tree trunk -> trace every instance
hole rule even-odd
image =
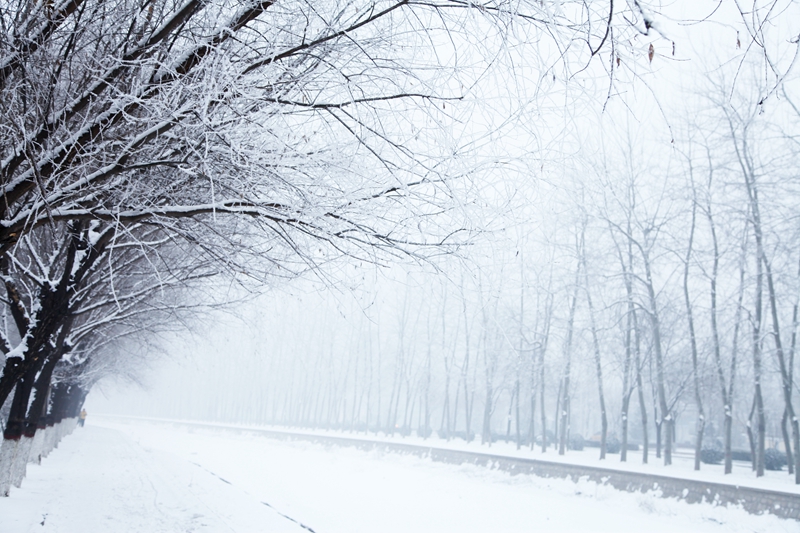
[[[647,254],[643,252],[644,263],[646,274],[646,285],[651,307],[650,316],[653,333],[653,344],[656,362],[658,400],[661,417],[657,422],[658,430],[658,441],[661,437],[661,425],[665,424],[664,455],[664,465],[672,465],[672,418],[666,396],[664,365],[661,336],[661,327],[658,310],[655,289],[653,284],[649,258]],[[660,443],[657,447],[657,453],[661,450]]]
[[[662,429],[663,419],[659,419],[656,413],[656,420],[655,424],[656,428],[656,457],[661,459],[662,455],[661,453],[662,447]]]
[[[440,434],[444,433],[447,441],[450,441],[450,410],[449,401],[450,399],[449,394],[450,376],[448,371],[445,380],[444,399],[440,427]]]
[[[625,356],[623,366],[623,380],[621,414],[621,433],[622,437],[620,455],[620,462],[627,462],[630,399],[633,393],[634,386],[631,382],[632,346],[632,335],[636,326],[635,309],[633,295],[633,273],[634,265],[633,260],[632,227],[630,213],[629,211],[626,223],[627,258],[623,254],[622,248],[614,237],[614,227],[609,224],[622,271],[626,291],[627,305],[624,336],[625,340]],[[647,464],[647,435],[646,412],[643,395],[641,391],[641,369],[639,365],[638,342],[638,330],[636,331],[637,347],[636,361],[637,367],[637,381],[640,392],[640,405],[643,417],[643,435],[644,439],[643,462]]]
[[[539,383],[541,427],[542,442],[541,449],[544,454],[547,450],[547,423],[545,403],[546,384],[545,381],[545,358],[549,340],[549,335],[553,303],[554,299],[552,293],[548,293],[547,299],[544,332],[539,355]],[[551,279],[552,277],[552,269],[551,271]]]
[[[532,385],[530,396],[530,415],[528,436],[529,442],[530,450],[533,450],[535,445],[535,428],[536,406],[536,391]]]
[[[470,443],[471,417],[468,383],[468,375],[470,359],[470,333],[468,325],[469,324],[467,314],[466,300],[463,294],[463,284],[462,287],[462,306],[465,328],[465,350],[464,361],[461,368],[464,393],[465,413],[465,441]],[[458,396],[455,398],[457,403]],[[457,415],[457,410],[455,414]]]
[[[563,376],[559,381],[556,399],[556,404],[554,416],[554,436],[555,442],[553,443],[556,450],[560,441],[560,435],[559,426],[561,418],[562,393],[564,381]]]
[[[515,401],[515,416],[516,438],[516,448],[519,449],[521,448],[520,416],[520,382],[519,377],[516,382]]]
[[[460,379],[457,383],[457,388],[455,394],[454,400],[453,419],[453,432],[457,431],[458,408],[459,400],[461,385]]]
[[[634,350],[634,359],[636,371],[637,393],[639,404],[642,429],[643,449],[642,460],[644,465],[648,463],[649,455],[649,430],[646,404],[645,400],[642,373],[642,365],[640,347],[640,339],[637,314],[634,312],[633,316],[634,336],[635,341]]]
[[[642,428],[643,450],[642,459],[643,465],[648,463],[649,447],[648,420],[643,389],[640,384],[637,388],[638,390],[638,395]],[[638,380],[641,384],[641,373],[638,373]]]
[[[602,369],[600,351],[595,320],[593,304],[591,297],[588,273],[586,267],[585,254],[582,253],[585,281],[585,287],[593,344],[595,367],[599,397],[599,405],[601,417],[601,432],[600,455],[601,460],[605,459],[606,455],[606,451],[608,430],[608,423],[604,397]]]
[[[52,374],[56,365],[61,358],[60,353],[54,353],[48,358],[33,387],[33,399],[28,410],[24,431],[24,435],[30,438],[35,436],[37,429],[42,428],[46,418],[47,402],[49,395]]]
[[[520,311],[519,324],[520,328],[519,335],[519,349],[517,357],[515,392],[516,397],[515,410],[516,432],[516,447],[519,451],[521,447],[520,416],[520,386],[524,346],[524,260],[524,256],[520,253]]]
[[[8,420],[3,435],[3,440],[0,446],[0,496],[7,497],[16,477],[16,470],[20,460],[19,456],[22,446],[23,433],[29,398],[36,373],[31,368],[26,371],[18,382],[15,388]]]
[[[765,415],[762,391],[762,379],[763,373],[762,369],[761,336],[762,312],[762,288],[763,280],[760,244],[757,262],[755,308],[755,315],[752,335],[753,339],[754,394],[755,398],[757,433],[755,461],[757,478],[763,476],[765,472],[765,434],[766,430]]]
[[[24,371],[24,362],[23,358],[16,356],[6,358],[2,373],[0,376],[0,408],[4,405]]]
[[[800,303],[796,299],[793,307],[792,328],[788,367],[788,381],[790,385],[789,394],[789,402],[791,405],[791,387],[794,383],[794,364],[797,343],[798,317]],[[796,484],[800,473],[800,427],[796,418],[792,420],[793,436],[793,457],[795,465],[794,471],[796,478]],[[800,279],[800,262],[799,260],[797,279]],[[793,460],[787,456],[787,460],[791,462]]]
[[[752,337],[753,341],[753,357],[755,400],[757,423],[757,435],[755,464],[756,468],[756,474],[759,478],[764,475],[765,431],[766,426],[762,388],[762,350],[761,346],[763,303],[763,266],[767,264],[765,255],[756,176],[749,148],[746,129],[741,139],[737,139],[737,131],[731,122],[731,132],[733,136],[737,156],[742,170],[748,196],[750,212],[756,245],[756,288]]]
[[[515,385],[514,389],[512,389],[506,421],[506,429],[505,442],[508,443],[510,439],[512,422],[512,414],[514,407],[517,386]]]
[[[428,347],[427,356],[425,389],[424,392],[424,426],[423,430],[425,440],[432,433],[431,424],[430,394],[431,374],[431,358],[430,341]]]
[[[752,423],[756,408],[756,398],[754,393],[753,401],[746,425],[746,431],[751,452],[751,469],[756,472],[757,464],[757,448],[754,434],[752,430]]]
[[[540,375],[539,385],[540,401],[541,430],[542,438],[541,449],[542,453],[546,453],[548,444],[547,439],[547,421],[545,403],[546,386],[544,379],[545,372],[544,363],[544,352],[541,356]]]
[[[723,404],[724,419],[723,423],[724,431],[724,474],[732,474],[732,451],[733,399],[738,349],[738,341],[740,325],[742,303],[744,292],[747,234],[746,227],[743,242],[739,270],[739,290],[734,325],[729,382],[727,385],[722,361],[717,318],[717,283],[719,267],[719,249],[715,225],[709,200],[706,213],[712,237],[713,251],[713,264],[710,285],[711,306],[710,310],[713,348],[715,362]]]
[[[491,419],[494,408],[493,404],[494,398],[494,385],[493,381],[496,365],[496,354],[492,351],[492,356],[487,348],[488,340],[488,317],[484,313],[484,338],[483,342],[484,362],[485,393],[486,397],[484,405],[484,411],[481,444],[487,443],[490,447],[492,443],[491,424]]]
[[[565,343],[564,351],[565,363],[563,374],[561,392],[562,399],[561,403],[560,420],[560,424],[559,455],[564,455],[567,447],[567,443],[569,435],[569,429],[568,416],[570,408],[570,392],[569,392],[571,368],[571,356],[572,342],[577,301],[577,294],[579,289],[580,273],[580,265],[577,268],[574,292],[573,292],[568,323],[567,337]]]
[[[629,425],[628,420],[628,415],[630,400],[633,392],[631,389],[623,398],[621,413],[621,427],[620,460],[622,462],[627,462],[628,436],[628,429]]]
[[[781,431],[786,452],[788,472],[791,476],[794,472],[793,449],[787,425],[789,414],[788,410],[785,407],[784,409],[781,421]]]
[[[696,435],[694,462],[694,470],[700,470],[702,446],[705,422],[700,383],[698,353],[692,305],[689,293],[689,269],[692,253],[694,235],[696,224],[696,216],[697,204],[693,200],[689,240],[686,256],[684,262],[684,279],[683,288],[689,332],[693,371],[695,404],[697,410]]]
[[[23,435],[29,401],[36,375],[35,369],[31,366],[17,383],[12,401],[11,407],[3,437],[7,440],[19,440]]]
[[[485,444],[488,443],[490,447],[492,442],[491,429],[492,397],[493,393],[491,383],[489,383],[487,378],[486,389],[486,397],[484,409],[481,440],[481,444]]]
[[[792,377],[790,371],[787,367],[786,358],[784,352],[780,328],[779,317],[777,307],[777,298],[774,286],[772,271],[770,264],[764,256],[763,260],[766,272],[769,300],[773,324],[773,337],[776,349],[776,355],[778,359],[781,376],[783,397],[784,398],[786,415],[792,423],[793,434],[795,443],[794,450],[798,450],[797,442],[800,442],[800,425],[796,416],[792,402]],[[792,461],[792,448],[789,444],[787,434],[786,445],[787,461]],[[800,485],[800,469],[795,468],[795,483]],[[798,462],[797,467],[800,467],[800,462]]]
[[[789,403],[791,404],[792,385],[794,384],[794,361],[797,342],[798,314],[800,303],[796,299],[793,308],[792,327],[788,366],[788,381],[790,385],[789,394]],[[790,465],[794,462],[794,471],[796,482],[797,483],[800,476],[800,427],[794,429],[797,423],[796,419],[792,421],[793,433],[793,445],[792,454],[788,453],[790,449],[787,445],[787,463]],[[800,263],[799,261],[797,278],[800,279]],[[789,466],[789,473],[792,474],[792,468]]]
[[[632,345],[633,305],[630,290],[628,293],[628,304],[626,316],[625,347],[625,357],[623,365],[623,395],[621,409],[621,438],[620,461],[627,462],[628,440],[628,436],[629,426],[628,417],[631,397],[633,393],[633,388],[630,383],[630,376],[632,360]],[[629,285],[626,281],[626,286]]]
[[[475,389],[475,381],[474,379],[472,389],[468,398],[466,395],[466,389],[465,392],[465,405],[466,427],[466,441],[471,442],[473,438],[471,430],[471,425],[473,412]],[[473,379],[477,371],[476,369],[473,373]]]

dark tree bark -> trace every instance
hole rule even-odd
[[[36,376],[35,368],[31,366],[17,383],[15,388],[8,419],[3,436],[5,440],[18,440],[23,436],[29,400]]]
[[[33,438],[37,430],[42,429],[46,426],[47,402],[50,392],[52,375],[56,365],[60,360],[60,354],[53,353],[48,359],[35,382],[34,387],[34,396],[27,413],[24,431],[26,437]]]

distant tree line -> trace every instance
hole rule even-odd
[[[270,345],[257,353],[255,360],[219,369],[213,404],[195,397],[159,399],[163,415],[407,435],[478,439],[486,445],[501,437],[543,452],[595,444],[602,460],[612,451],[626,462],[629,449],[640,448],[643,463],[655,456],[671,465],[676,443],[692,446],[695,470],[705,463],[722,463],[729,474],[735,459],[749,460],[756,475],[784,466],[799,481],[797,343],[800,301],[800,231],[795,209],[798,204],[798,94],[787,91],[767,106],[748,87],[737,88],[725,71],[708,78],[696,108],[673,121],[675,139],[659,158],[648,152],[653,144],[636,144],[645,126],[607,137],[601,157],[584,158],[568,168],[573,178],[537,192],[558,204],[561,212],[531,223],[511,216],[518,224],[473,243],[472,262],[439,264],[446,276],[416,273],[376,291],[363,317],[351,310],[347,318],[293,316],[285,320],[297,325],[297,332],[277,331],[264,322]],[[747,64],[735,73],[740,81],[751,72]]]

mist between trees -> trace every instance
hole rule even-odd
[[[476,237],[467,253],[437,259],[434,268],[380,270],[361,263],[338,274],[356,288],[323,296],[310,284],[299,284],[297,294],[266,299],[242,309],[244,324],[206,323],[212,333],[173,342],[170,354],[191,354],[189,363],[172,367],[144,397],[110,402],[115,411],[141,415],[447,439],[468,439],[487,445],[504,438],[536,452],[559,453],[595,444],[600,459],[626,461],[628,448],[641,449],[641,460],[670,462],[676,445],[694,448],[696,469],[703,463],[724,463],[725,473],[732,472],[734,458],[749,460],[756,475],[788,465],[788,474],[796,475],[794,413],[797,393],[796,362],[800,265],[795,207],[798,201],[795,137],[787,133],[797,118],[791,105],[762,110],[743,93],[728,101],[726,86],[711,82],[691,117],[674,128],[676,149],[653,155],[645,128],[615,128],[599,123],[604,142],[591,157],[563,161],[552,180],[539,181],[532,197],[517,198],[504,205],[503,226]]]
[[[141,363],[137,357],[158,332],[185,326],[199,310],[230,303],[232,291],[213,289],[234,282],[238,292],[259,292],[342,258],[384,262],[452,252],[473,233],[467,217],[471,176],[482,171],[476,148],[521,106],[491,84],[484,90],[480,82],[500,65],[508,65],[534,49],[523,69],[536,72],[535,86],[562,87],[569,76],[616,43],[633,58],[644,53],[630,39],[650,33],[650,17],[643,6],[586,11],[578,2],[558,9],[538,3],[374,2],[99,0],[15,1],[0,4],[0,90],[2,97],[0,160],[0,264],[5,290],[0,405],[7,416],[0,458],[0,495],[20,481],[37,432],[76,414],[91,386],[104,375],[126,374]],[[507,104],[486,106],[488,93]]]
[[[442,273],[417,281],[426,293],[408,288],[400,306],[372,321],[348,321],[338,350],[308,349],[262,354],[268,373],[257,392],[261,421],[410,431],[479,434],[488,443],[499,419],[510,415],[520,442],[538,434],[564,454],[578,419],[587,433],[601,427],[603,455],[611,432],[624,443],[654,433],[656,452],[669,464],[678,420],[697,419],[697,459],[720,425],[728,468],[732,443],[746,419],[756,471],[763,475],[768,438],[783,405],[786,449],[798,449],[798,428],[792,407],[798,275],[793,215],[797,112],[791,78],[796,36],[785,28],[764,31],[793,5],[757,2],[751,11],[725,6],[730,27],[727,56],[695,89],[704,95],[689,113],[670,118],[660,98],[643,105],[621,95],[652,73],[656,52],[680,62],[666,27],[672,15],[639,2],[605,3],[324,2],[115,0],[13,1],[0,6],[0,89],[2,100],[0,159],[0,269],[4,285],[0,403],[5,421],[0,461],[0,495],[21,482],[28,457],[37,458],[37,434],[77,414],[93,384],[109,376],[137,376],[166,334],[189,326],[211,309],[226,307],[310,273],[332,284],[351,284],[352,264],[417,263]],[[671,141],[655,136],[644,146],[621,117],[656,117]],[[590,387],[599,393],[602,417],[579,411]],[[646,408],[649,430],[625,421],[637,404]],[[227,390],[218,404],[230,410],[234,399]]]

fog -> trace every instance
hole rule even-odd
[[[752,419],[754,293],[759,269],[753,237],[751,180],[758,180],[764,253],[771,268],[778,321],[784,328],[786,358],[793,362],[798,278],[793,208],[798,202],[794,176],[798,85],[792,75],[793,47],[775,27],[772,70],[764,71],[762,57],[749,53],[736,13],[727,3],[710,16],[711,23],[685,23],[703,17],[682,11],[658,28],[672,43],[659,43],[651,60],[638,64],[629,84],[611,83],[600,68],[595,79],[579,78],[547,93],[550,105],[523,105],[497,130],[499,90],[483,109],[483,119],[455,122],[470,125],[452,137],[482,139],[468,157],[480,162],[459,213],[471,237],[463,245],[421,258],[401,257],[391,261],[354,258],[338,261],[205,316],[182,333],[161,338],[135,375],[136,385],[109,378],[90,397],[89,405],[100,411],[162,417],[452,437],[534,439],[558,446],[559,422],[584,439],[600,438],[604,410],[609,440],[642,445],[645,434],[659,457],[664,406],[675,423],[675,444],[695,447],[698,413],[705,422],[700,447],[722,449],[726,403],[720,388],[731,390],[732,448],[749,449],[747,429]],[[757,334],[763,358],[766,447],[783,446],[781,372],[769,328],[763,324]],[[515,90],[533,95],[542,88],[515,77]],[[510,65],[525,71],[522,54],[510,54]],[[765,302],[760,303],[764,324],[774,322]],[[502,79],[503,71],[494,69],[488,79]]]
[[[117,0],[108,17],[84,21],[70,5],[3,8],[0,17],[26,44],[0,50],[1,131],[0,174],[7,206],[0,208],[0,268],[6,289],[0,338],[5,364],[0,380],[0,416],[5,434],[0,455],[0,495],[22,484],[28,460],[40,463],[80,420],[99,421],[96,437],[115,450],[126,438],[159,440],[157,426],[165,421],[319,437],[350,435],[367,442],[399,442],[587,465],[622,465],[623,469],[703,480],[790,492],[800,483],[800,438],[797,336],[800,325],[800,181],[800,33],[798,4],[789,1],[603,5],[565,2],[486,4],[392,2],[266,3],[140,4]],[[45,22],[40,31],[26,21],[35,8]],[[222,480],[207,462],[195,465]],[[60,26],[76,17],[72,31]]]

